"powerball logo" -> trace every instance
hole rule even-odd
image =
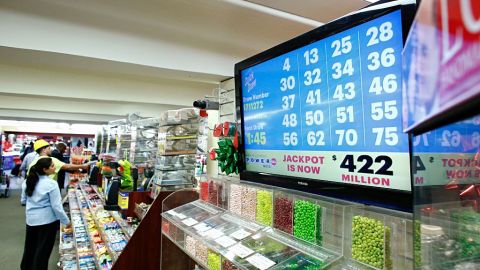
[[[267,168],[275,167],[277,165],[277,161],[276,158],[272,158],[256,157],[246,157],[246,162],[250,164],[257,164]]]

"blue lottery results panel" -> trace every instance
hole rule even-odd
[[[249,153],[252,161],[257,161],[260,151],[305,151],[309,153],[320,151],[331,151],[330,156],[324,158],[333,162],[332,166],[338,167],[342,165],[349,173],[358,172],[353,163],[358,161],[362,153],[408,153],[408,136],[402,132],[401,76],[402,70],[401,54],[403,46],[401,12],[396,11],[388,14],[241,71],[245,146],[247,158],[247,169],[249,169]],[[381,159],[376,161],[376,155],[371,156],[369,160],[360,159],[361,162],[378,163],[379,168],[385,165]],[[408,170],[408,154],[407,160],[396,162],[405,164],[398,168]],[[347,152],[360,154],[343,156],[334,152]],[[378,171],[370,169],[363,172]],[[269,155],[262,156],[269,160]],[[258,168],[255,170],[270,171]]]

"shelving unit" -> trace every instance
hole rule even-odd
[[[115,220],[108,211],[104,210],[100,199],[95,199],[95,201],[91,200],[84,202],[87,204],[88,208],[92,214],[92,218],[100,232],[100,236],[101,236],[104,242],[106,247],[109,251],[112,257],[114,263],[118,258],[123,249],[126,245],[129,239],[119,224]],[[85,198],[89,196],[85,190],[87,188],[91,189],[91,193],[96,197],[97,195],[94,190],[87,185],[82,184],[80,187],[80,192],[79,197]],[[121,228],[121,233],[117,233],[112,236],[105,231],[117,228]]]
[[[81,213],[80,206],[76,197],[76,193],[75,189],[70,189],[68,192],[69,203],[70,209],[71,219],[75,244],[77,264],[77,268],[74,268],[79,270],[86,269],[95,269],[96,267],[95,259],[94,257],[92,248],[88,239],[87,229],[83,220]]]
[[[158,134],[159,118],[149,118],[137,120],[132,122],[132,139],[130,157],[129,159],[131,163],[139,169],[139,177],[138,181],[139,185],[142,183],[145,178],[144,172],[147,170],[152,170],[155,165],[155,161],[157,153]]]
[[[93,217],[93,214],[90,207],[85,198],[84,193],[79,190],[76,190],[76,197],[81,209],[80,214],[81,212],[82,219],[87,229],[89,241],[93,251],[94,257],[94,261],[97,269],[110,269],[113,264],[112,257],[114,258],[113,254],[106,243],[102,233],[96,221]],[[100,237],[101,239],[100,241],[95,237]],[[102,263],[99,262],[102,261]]]
[[[132,128],[130,124],[124,124],[126,125],[122,125],[117,128],[117,133],[118,141],[116,147],[116,156],[120,159],[129,159],[131,149],[132,137]]]
[[[195,109],[180,109],[182,110],[166,111],[160,118],[158,133],[158,143],[157,156],[155,166],[155,175],[153,179],[152,192],[152,197],[155,197],[161,190],[177,190],[181,188],[193,187],[194,181],[196,158],[199,147],[199,142],[204,141],[199,137],[204,133],[201,129],[199,112]]]

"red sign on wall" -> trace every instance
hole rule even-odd
[[[416,18],[406,44],[404,54],[404,85],[406,89],[406,104],[408,108],[408,122],[405,126],[410,128],[415,127],[429,118],[440,114],[464,101],[480,95],[480,0],[423,0],[421,4]]]

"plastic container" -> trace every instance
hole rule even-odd
[[[241,185],[237,184],[231,184],[230,186],[229,201],[229,210],[233,213],[240,215],[242,214],[242,192],[243,188]]]
[[[209,194],[209,182],[207,181],[203,181],[199,183],[200,189],[200,199],[203,201],[208,202]]]
[[[260,189],[258,191],[257,189],[256,200],[256,220],[257,222],[266,226],[272,226],[273,224],[273,192],[268,190]]]
[[[219,189],[221,183],[211,180],[210,180],[208,185],[208,199],[207,201],[211,204],[212,204],[216,206],[218,205]]]
[[[294,233],[293,232],[293,208],[294,196],[290,194],[284,192],[276,191],[274,194],[274,216],[273,227],[280,230],[290,234]]]
[[[294,220],[293,235],[298,238],[311,243],[316,244],[321,244],[323,239],[322,232],[322,209],[315,200],[310,199],[302,197],[296,197],[294,204]]]
[[[238,270],[240,269],[236,267],[231,261],[224,259],[223,260],[222,265],[222,269],[225,270]]]
[[[222,264],[222,260],[221,255],[212,250],[208,249],[207,265],[210,270],[221,270]]]
[[[413,227],[411,214],[375,207],[364,207],[352,209],[352,214],[351,225],[347,239],[351,239],[351,242],[347,240],[346,242],[352,245],[345,250],[351,251],[351,254],[345,254],[355,260],[378,269],[413,269]]]
[[[253,187],[249,186],[242,186],[242,213],[241,215],[245,218],[251,221],[255,221],[256,219],[257,197],[257,189]]]
[[[204,265],[207,265],[208,263],[208,249],[206,245],[199,241],[196,242],[195,251],[196,251],[195,258],[199,261]]]
[[[326,261],[316,258],[312,257],[303,253],[296,255],[281,263],[277,266],[271,269],[280,270],[316,270],[325,269],[326,265]]]
[[[286,260],[294,255],[298,254],[297,250],[274,239],[270,237],[264,232],[260,232],[242,241],[242,245],[249,249],[254,251],[256,254],[242,258],[238,256],[234,256],[234,260],[245,268],[250,269],[264,268],[265,269],[269,268]]]

